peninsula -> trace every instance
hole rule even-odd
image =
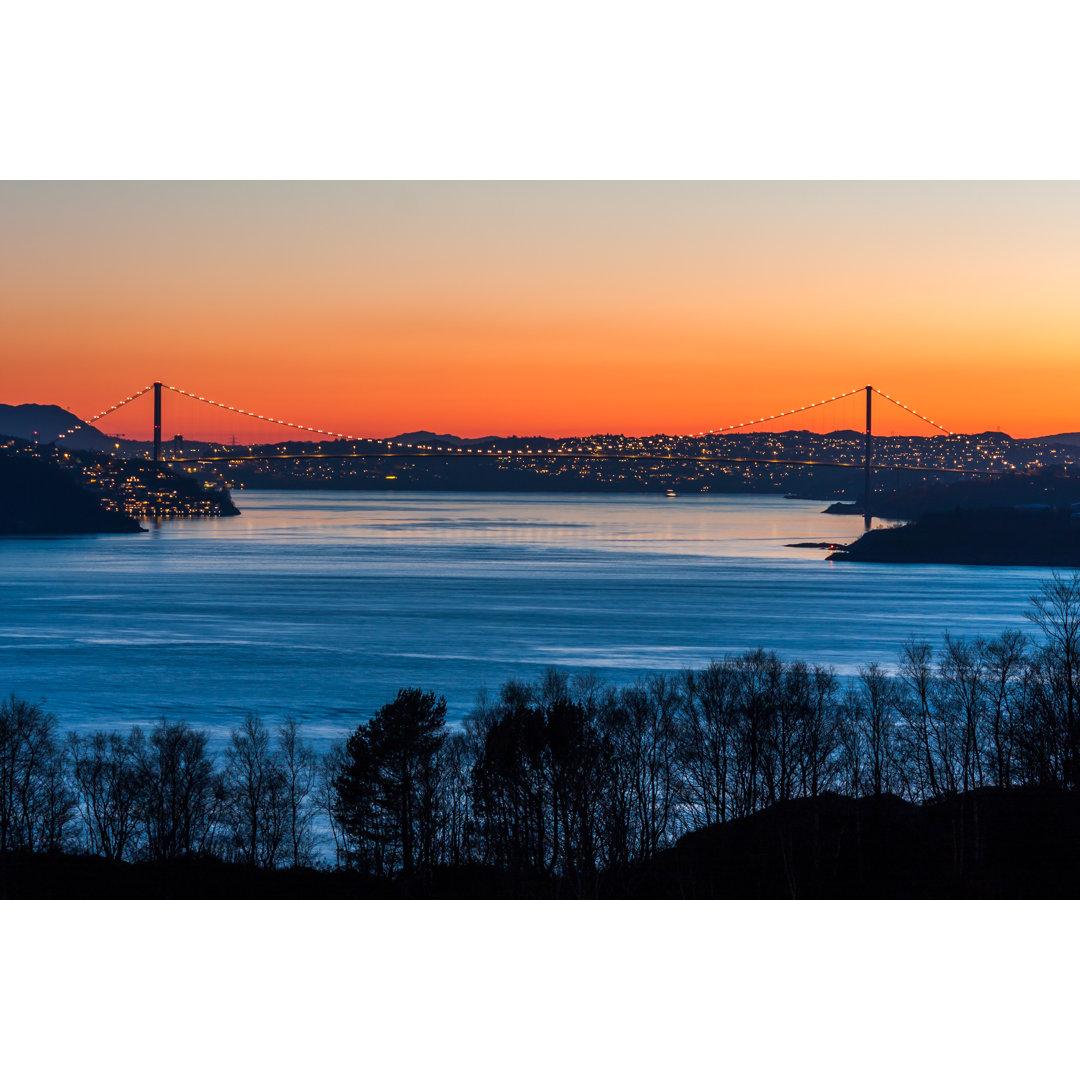
[[[52,463],[31,456],[19,457],[0,455],[0,535],[80,534],[85,533],[131,533],[143,531],[137,520],[129,514],[102,507],[100,500],[86,490],[71,476]]]
[[[127,459],[92,451],[61,451],[52,446],[42,446],[11,437],[0,445],[0,535],[108,533],[130,533],[143,531],[138,519],[161,519],[183,517],[231,516],[239,514],[228,491],[213,482],[159,463],[138,459]]]
[[[1026,506],[957,508],[949,511],[926,513],[913,523],[889,528],[873,529],[842,549],[827,556],[830,561],[988,565],[1016,565],[1058,567],[1080,567],[1080,504],[1074,508],[1034,504]]]

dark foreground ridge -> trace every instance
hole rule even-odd
[[[655,898],[926,899],[1026,899],[1074,897],[1080,893],[1080,796],[1058,790],[981,788],[919,807],[891,794],[858,798],[829,795],[777,804],[745,818],[689,833],[655,858],[634,894]]]
[[[131,864],[85,854],[16,853],[0,856],[0,897],[7,899],[930,899],[1018,899],[1071,898],[1080,894],[1080,793],[1055,790],[982,788],[920,807],[892,795],[855,798],[832,794],[775,804],[748,817],[690,832],[637,870],[600,874],[588,881],[552,878],[479,866],[438,867],[426,873],[391,880],[346,869],[263,869],[213,858]]]
[[[828,556],[829,560],[886,563],[943,563],[977,565],[1017,565],[1059,567],[1080,567],[1080,516],[1074,516],[1071,509],[1037,505],[1028,507],[972,508],[925,514],[914,523],[897,527],[871,530],[842,550]]]

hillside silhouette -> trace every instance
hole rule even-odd
[[[431,871],[387,877],[346,868],[258,867],[210,856],[131,863],[88,854],[23,852],[0,854],[0,898],[75,899],[576,899],[584,896],[605,899],[1013,899],[1072,898],[1080,895],[1080,795],[1056,790],[982,788],[920,807],[893,795],[854,797],[832,794],[777,803],[746,818],[687,832],[670,848],[631,870],[597,874],[583,893],[578,881],[481,865],[435,867]]]
[[[70,534],[93,533],[133,533],[143,531],[136,518],[123,513],[103,508],[97,498],[82,488],[74,478],[54,464],[33,456],[12,456],[0,454],[0,534]]]
[[[11,436],[40,444],[55,443],[59,436],[75,428],[63,441],[64,446],[70,449],[112,450],[117,440],[84,422],[79,417],[57,405],[45,405],[29,403],[17,405],[0,404],[0,434]]]
[[[1080,518],[1069,509],[1035,505],[1029,508],[1013,507],[956,508],[949,511],[925,513],[913,523],[891,528],[874,529],[827,557],[830,561],[893,563],[946,563],[976,565],[1012,565],[1066,567],[1080,566]]]
[[[128,458],[86,450],[63,450],[11,438],[0,449],[0,465],[7,494],[4,506],[0,508],[0,532],[49,534],[141,531],[136,520],[200,516],[235,516],[239,514],[228,490],[214,481],[178,471],[169,466],[139,458]]]

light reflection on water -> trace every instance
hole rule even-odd
[[[881,566],[827,563],[821,550],[785,547],[800,540],[846,542],[861,530],[861,519],[821,515],[822,504],[764,496],[657,496],[239,492],[240,518],[165,523],[140,536],[4,540],[0,545],[4,616],[0,630],[0,692],[42,700],[67,724],[95,726],[180,718],[223,732],[249,709],[271,719],[293,714],[320,743],[356,726],[403,685],[421,685],[447,695],[452,720],[464,716],[482,686],[494,691],[509,676],[531,677],[550,665],[576,671],[590,668],[618,683],[648,671],[700,666],[720,654],[762,645],[850,672],[871,659],[891,664],[908,636],[994,634],[1007,627],[1027,628],[1022,611],[1048,571],[1032,568]]]

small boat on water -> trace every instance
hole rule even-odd
[[[668,489],[665,494],[669,498],[673,498],[677,497],[677,492],[672,489]]]

